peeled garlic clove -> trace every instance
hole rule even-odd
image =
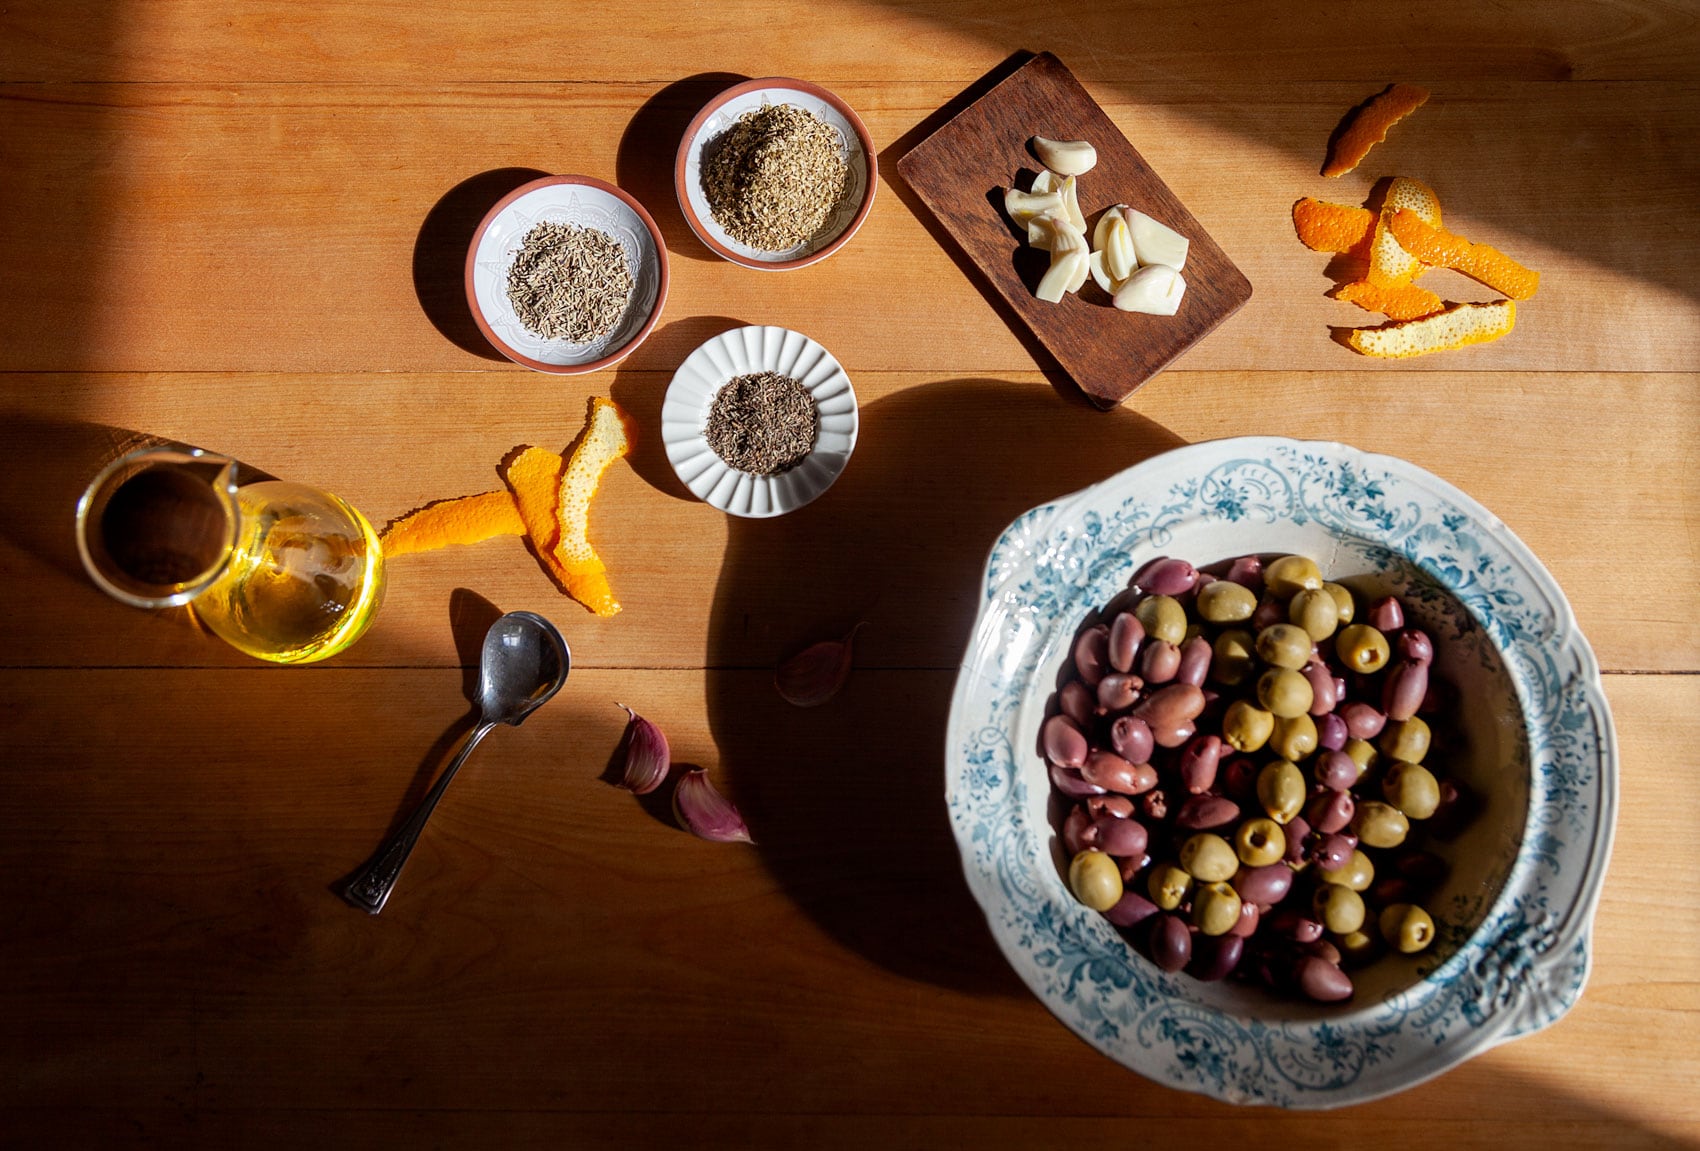
[[[1063,200],[1063,205],[1068,219],[1084,236],[1086,229],[1086,223],[1078,203],[1076,178],[1072,175],[1065,177],[1058,188]]]
[[[1119,310],[1171,317],[1175,314],[1186,289],[1185,282],[1176,268],[1160,264],[1152,264],[1141,268],[1130,277],[1114,295],[1114,304]]]
[[[1094,229],[1092,239],[1092,247],[1096,250],[1102,250],[1105,246],[1108,232],[1115,221],[1122,219],[1122,213],[1126,205],[1115,205],[1105,210],[1101,215]]]
[[[1057,190],[1057,176],[1047,169],[1040,171],[1034,179],[1030,190],[1034,193],[1045,193]]]
[[[1083,241],[1080,249],[1073,254],[1079,257],[1076,267],[1068,282],[1066,290],[1071,293],[1077,293],[1090,276],[1090,254],[1086,249]]]
[[[1064,205],[1063,197],[1060,192],[1049,192],[1037,194],[1025,192],[1012,188],[1006,191],[1004,201],[1005,210],[1011,219],[1019,225],[1028,223],[1031,219],[1047,211],[1063,209]]]
[[[680,779],[674,791],[673,806],[675,816],[681,825],[699,838],[717,842],[753,842],[744,820],[735,805],[720,795],[709,780],[705,769],[697,768],[689,771]]]
[[[786,701],[800,707],[811,707],[823,704],[838,692],[846,681],[851,667],[852,645],[855,633],[863,625],[859,622],[842,640],[824,641],[812,645],[778,666],[775,677],[775,687]]]
[[[619,786],[636,794],[646,794],[657,789],[665,779],[670,769],[670,749],[664,733],[653,723],[641,717],[625,705],[617,703],[629,716],[626,737],[627,756],[623,776]]]
[[[1052,264],[1040,281],[1035,293],[1036,298],[1049,303],[1058,303],[1071,289],[1070,284],[1083,283],[1089,272],[1089,254],[1083,250],[1073,250],[1059,255],[1054,253]]]
[[[1129,226],[1139,265],[1166,265],[1178,271],[1184,267],[1189,248],[1189,239],[1138,210],[1126,209],[1123,214]]]
[[[1091,276],[1094,280],[1107,294],[1114,295],[1117,285],[1104,268],[1104,252],[1100,250],[1091,253],[1089,259],[1089,268]]]
[[[1033,247],[1054,253],[1072,251],[1078,248],[1084,248],[1084,237],[1067,218],[1060,208],[1043,213],[1028,222],[1029,244]]]
[[[1097,154],[1094,146],[1085,140],[1059,141],[1036,135],[1032,141],[1035,154],[1048,169],[1063,175],[1081,175],[1091,170],[1096,164]]]
[[[1138,268],[1134,241],[1125,220],[1118,218],[1110,227],[1105,248],[1105,260],[1107,269],[1115,280],[1125,280]]]

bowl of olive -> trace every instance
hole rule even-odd
[[[967,880],[1008,960],[1044,1005],[1100,1051],[1153,1080],[1236,1103],[1319,1109],[1366,1101],[1414,1086],[1499,1043],[1554,1024],[1579,998],[1590,967],[1590,935],[1615,823],[1617,747],[1595,660],[1556,581],[1502,523],[1468,496],[1410,463],[1337,445],[1256,436],[1181,447],[1017,518],[993,545],[947,728],[946,797]]]

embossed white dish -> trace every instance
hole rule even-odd
[[[731,514],[752,519],[783,515],[814,500],[827,490],[843,471],[855,447],[859,423],[857,399],[850,381],[839,362],[821,345],[798,332],[774,326],[747,326],[728,331],[703,342],[678,368],[666,392],[662,412],[662,436],[669,461],[683,483],[702,500]],[[704,433],[714,396],[726,382],[738,376],[769,370],[797,379],[814,400],[821,421],[813,450],[795,467],[772,476],[755,475],[730,468],[710,447]]]
[[[475,233],[468,252],[465,277],[467,299],[478,328],[497,350],[516,362],[539,371],[560,374],[589,373],[619,362],[639,346],[661,316],[668,289],[669,275],[666,245],[652,217],[635,199],[617,187],[589,176],[566,175],[540,178],[512,191],[491,209]],[[568,223],[599,230],[618,240],[635,284],[625,315],[609,333],[584,344],[544,338],[524,328],[507,294],[507,273],[528,232],[540,222]]]
[[[968,882],[1008,960],[1049,1010],[1099,1050],[1154,1081],[1235,1103],[1321,1109],[1362,1102],[1416,1085],[1501,1042],[1550,1026],[1578,1000],[1590,965],[1590,933],[1616,820],[1616,740],[1594,657],[1554,579],[1502,522],[1457,489],[1408,462],[1329,443],[1242,437],[1179,448],[1018,518],[995,543],[985,572],[981,608],[956,685],[947,733],[946,799]],[[1441,846],[1452,873],[1429,906],[1442,932],[1433,954],[1386,958],[1356,976],[1357,993],[1347,1005],[1285,1003],[1248,984],[1202,982],[1161,971],[1067,890],[1037,733],[1077,628],[1148,560],[1164,553],[1205,564],[1256,551],[1311,554],[1329,577],[1406,599],[1409,613],[1436,637],[1437,675],[1456,684],[1466,751],[1447,767],[1481,800],[1481,810],[1458,840]]]
[[[855,233],[870,212],[877,186],[877,162],[872,138],[856,113],[836,95],[807,81],[773,77],[744,81],[720,93],[699,112],[684,133],[675,161],[675,188],[683,216],[694,232],[710,250],[730,261],[761,271],[795,270],[819,262],[841,248]],[[737,241],[715,220],[702,185],[703,151],[747,113],[773,104],[787,104],[815,114],[835,132],[848,167],[849,187],[818,232],[790,250],[766,252]]]

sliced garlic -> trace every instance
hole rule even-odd
[[[1085,140],[1059,141],[1036,135],[1032,141],[1034,152],[1047,168],[1062,175],[1081,175],[1089,171],[1095,166],[1097,159],[1096,148]]]
[[[1162,316],[1172,316],[1176,313],[1186,288],[1184,279],[1176,268],[1161,264],[1149,264],[1136,271],[1114,294],[1114,306],[1120,310]]]
[[[1017,225],[1025,225],[1033,218],[1045,212],[1064,209],[1064,198],[1060,192],[1028,193],[1012,188],[1006,191],[1004,201],[1005,211]]]
[[[1094,229],[1092,239],[1092,247],[1096,250],[1102,250],[1105,246],[1107,234],[1114,221],[1122,218],[1122,213],[1127,206],[1118,204],[1106,209],[1101,215]]]
[[[1184,267],[1189,248],[1189,239],[1140,211],[1124,208],[1123,215],[1129,226],[1138,262],[1142,267],[1148,265],[1165,265],[1178,271]]]
[[[1082,248],[1053,255],[1052,264],[1040,281],[1035,294],[1038,299],[1051,303],[1058,303],[1071,289],[1070,284],[1083,283],[1089,272],[1089,257],[1087,252]]]
[[[1106,268],[1110,275],[1117,281],[1126,280],[1138,267],[1135,244],[1125,219],[1118,218],[1113,221],[1104,247]]]
[[[1084,236],[1086,229],[1086,222],[1078,203],[1077,192],[1077,183],[1075,177],[1071,175],[1065,177],[1057,188],[1061,195],[1068,218]]]

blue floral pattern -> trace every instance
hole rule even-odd
[[[1365,1101],[1415,1084],[1494,1044],[1551,1025],[1575,1003],[1587,976],[1589,931],[1615,822],[1616,743],[1593,655],[1553,579],[1504,525],[1462,493],[1409,463],[1332,444],[1249,437],[1181,448],[1016,519],[997,541],[987,562],[982,608],[957,685],[947,739],[947,800],[968,880],[1008,958],[1049,1010],[1099,1049],[1152,1079],[1233,1102],[1316,1108]],[[1205,562],[1247,551],[1309,551],[1332,573],[1378,573],[1487,680],[1505,681],[1504,712],[1523,713],[1505,753],[1508,826],[1476,892],[1457,894],[1441,919],[1443,947],[1402,987],[1334,1013],[1250,1000],[1250,992],[1166,974],[1134,952],[1112,926],[1068,896],[1044,813],[1048,790],[1042,761],[1029,750],[1056,670],[1078,623],[1122,588],[1138,565],[1165,552]]]

